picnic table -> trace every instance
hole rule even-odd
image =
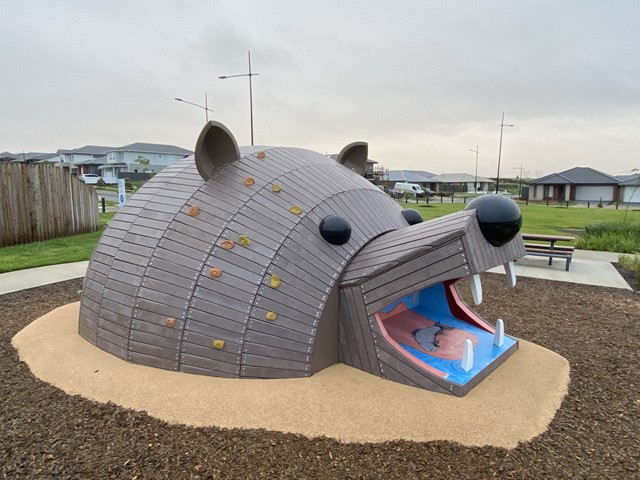
[[[556,245],[556,242],[563,241],[567,242],[575,240],[575,237],[554,235],[521,233],[522,237],[525,242],[524,244],[527,255],[534,256],[541,256],[549,258],[549,265],[552,265],[553,258],[561,258],[566,260],[566,265],[565,270],[569,271],[570,264],[575,247],[571,246]],[[537,243],[526,243],[527,240],[535,241]]]

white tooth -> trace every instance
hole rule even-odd
[[[475,304],[478,305],[482,303],[482,287],[480,278],[479,274],[474,274],[471,278],[471,287],[473,299]]]
[[[508,283],[511,288],[515,287],[516,283],[516,277],[515,266],[513,261],[506,262],[508,263],[503,264],[505,271],[507,277]]]
[[[493,340],[494,345],[498,347],[502,347],[504,343],[504,323],[502,319],[498,319],[496,323],[494,338],[494,342]]]
[[[461,365],[462,369],[468,372],[473,368],[474,359],[473,358],[473,347],[471,339],[466,339],[463,345],[463,353]]]

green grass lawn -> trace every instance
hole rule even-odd
[[[102,232],[100,231],[29,244],[0,248],[0,273],[41,266],[88,260],[92,253]],[[619,210],[600,208],[581,208],[577,207],[561,208],[556,206],[530,205],[520,205],[523,216],[522,232],[567,235],[563,230],[583,230],[587,224],[594,224],[604,222],[624,221],[625,213],[624,209]],[[427,207],[423,202],[416,207],[415,203],[399,203],[404,207],[417,209],[426,221],[462,210],[466,205],[446,203],[446,198],[445,203],[433,202]],[[631,210],[627,212],[627,222],[640,223],[640,211]],[[104,226],[116,213],[100,213],[101,226]]]
[[[568,235],[564,230],[583,230],[587,224],[595,224],[605,222],[624,222],[625,212],[622,208],[618,210],[601,208],[563,207],[539,205],[531,205],[519,204],[523,218],[522,232],[559,235]],[[428,220],[462,210],[465,206],[464,204],[438,203],[433,203],[428,206],[424,204],[415,205],[402,203],[402,207],[416,208],[425,220]],[[634,210],[628,210],[626,222],[640,223],[640,211]]]
[[[0,248],[0,273],[36,267],[81,261],[89,259],[102,233],[103,227],[99,231],[39,242]],[[115,213],[100,213],[101,228],[114,217]]]

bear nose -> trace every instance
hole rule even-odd
[[[517,235],[522,225],[522,215],[520,209],[514,201],[501,195],[492,194],[479,197],[470,202],[465,208],[465,210],[476,210],[477,219],[482,233],[486,240],[493,246],[499,247],[509,242]]]

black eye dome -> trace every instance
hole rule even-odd
[[[465,208],[465,210],[475,210],[481,231],[488,242],[492,245],[498,247],[507,243],[513,239],[520,230],[522,223],[522,215],[520,209],[514,201],[507,197],[501,195],[493,194],[479,197],[470,202]]]
[[[334,245],[343,245],[349,241],[351,234],[351,227],[349,222],[344,218],[338,215],[332,214],[324,218],[319,225],[319,230],[324,240]]]
[[[422,222],[423,220],[422,216],[421,215],[416,209],[404,209],[403,211],[402,209],[402,214],[405,219],[409,224],[410,225],[414,225]]]

